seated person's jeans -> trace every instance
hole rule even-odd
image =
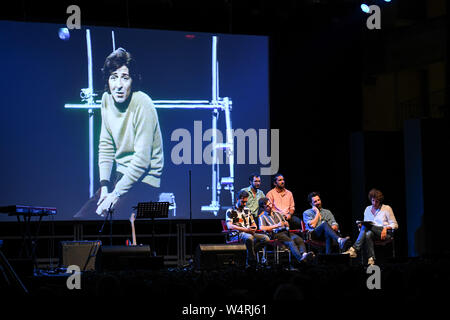
[[[292,230],[300,230],[301,228],[301,219],[298,217],[292,214],[291,219],[287,220],[289,224],[289,228]]]
[[[287,246],[292,254],[296,259],[297,261],[301,261],[304,252],[305,253],[306,252],[306,248],[303,239],[299,236],[295,234],[291,234],[287,231],[283,231],[278,233],[274,234],[273,238],[283,242],[283,244]]]
[[[333,245],[337,244],[339,237],[339,236],[331,227],[327,222],[323,222],[323,223],[316,227],[311,233],[312,239],[317,240],[325,240],[326,244],[326,254],[330,254],[332,249]]]
[[[360,230],[360,232],[357,239],[353,245],[354,249],[358,251],[365,247],[367,254],[367,258],[375,258],[374,241],[377,240],[381,240],[381,234],[383,230],[383,226],[373,226],[367,227],[363,225]],[[391,239],[392,236],[391,232],[387,232],[386,239],[387,240]]]
[[[270,241],[269,237],[267,235],[263,234],[258,234],[256,233],[252,235],[252,234],[244,232],[240,232],[239,237],[240,241],[245,243],[247,251],[247,265],[251,265],[256,263],[256,254],[259,250],[262,247],[266,245],[268,241]]]

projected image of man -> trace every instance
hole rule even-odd
[[[114,217],[119,218],[127,218],[131,212],[131,207],[137,205],[138,198],[135,193],[143,196],[141,201],[152,201],[151,196],[155,188],[159,188],[163,165],[163,145],[157,112],[150,97],[142,91],[136,91],[140,78],[135,69],[134,61],[130,53],[120,47],[110,54],[106,59],[102,69],[105,79],[105,92],[102,97],[101,113],[102,121],[99,143],[99,172],[101,188],[91,200],[76,214],[74,218],[81,218],[89,216],[93,213],[102,216],[110,209],[114,209]],[[112,170],[116,164],[116,171]]]

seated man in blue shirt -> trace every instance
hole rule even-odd
[[[313,192],[308,195],[308,201],[311,205],[311,209],[305,210],[303,214],[303,220],[306,226],[306,228],[310,233],[313,240],[325,240],[326,244],[326,254],[330,254],[332,249],[333,244],[337,243],[342,251],[349,237],[342,238],[338,234],[339,226],[330,210],[323,209],[319,192]]]
[[[270,239],[267,235],[256,233],[257,228],[253,216],[250,211],[246,206],[249,195],[246,191],[239,191],[238,198],[235,207],[227,210],[226,215],[226,221],[228,229],[236,231],[236,238],[245,243],[247,251],[247,266],[252,267],[256,267],[256,252],[263,246],[265,246]]]
[[[295,234],[290,234],[289,229],[289,224],[281,213],[274,211],[270,199],[266,198],[259,199],[259,206],[261,213],[259,216],[259,223],[260,229],[268,233],[272,238],[280,241],[289,248],[289,249],[298,262],[307,261],[313,258],[314,254],[311,252],[307,252],[303,239],[299,236]]]

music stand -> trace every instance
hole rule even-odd
[[[152,241],[153,253],[155,253],[155,243],[154,236],[155,232],[154,225],[155,227],[154,220],[156,218],[168,218],[168,214],[170,202],[143,202],[138,204],[137,209],[136,219],[152,219]]]

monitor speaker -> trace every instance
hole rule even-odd
[[[245,267],[246,259],[246,246],[243,244],[199,244],[196,250],[195,260],[195,264],[197,269],[218,269],[231,266]]]
[[[79,267],[81,271],[91,271],[96,270],[96,264],[98,257],[98,253],[101,246],[101,241],[61,241],[61,256],[62,266],[66,268],[71,265],[75,265]]]
[[[157,270],[163,268],[164,264],[164,259],[160,256],[151,256],[150,245],[124,246],[119,245],[117,246],[102,246],[101,251],[101,258],[98,265],[100,270],[105,271],[139,270]]]
[[[350,261],[350,256],[347,254],[319,254],[318,257],[318,262],[319,264],[332,265],[350,265],[351,259]]]

